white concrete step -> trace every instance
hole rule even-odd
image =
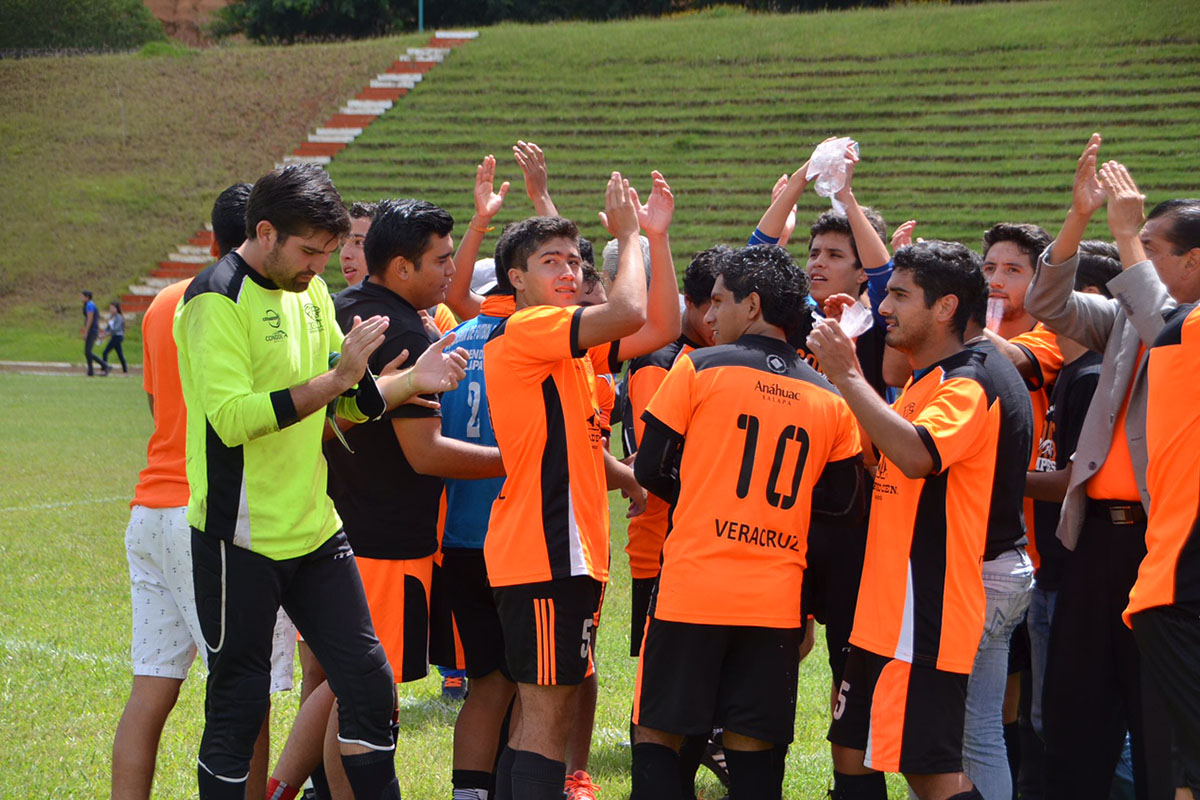
[[[313,164],[322,166],[328,165],[332,159],[330,156],[304,156],[286,155],[281,163],[276,165],[277,167],[285,166],[289,164]]]
[[[205,246],[201,246],[186,244],[178,246],[177,252],[184,254],[201,255],[209,258],[209,248]]]
[[[479,37],[479,31],[469,31],[439,30],[434,33],[434,38],[443,39],[475,39]]]
[[[342,136],[357,137],[363,133],[363,128],[359,127],[355,128],[346,127],[340,128],[317,128],[315,134],[321,136]]]
[[[383,113],[394,105],[393,101],[387,100],[370,100],[350,99],[346,104],[341,111],[341,113],[355,114],[373,114],[377,115]]]
[[[307,141],[313,143],[343,143],[347,144],[353,142],[356,137],[355,135],[347,135],[341,134],[337,135],[319,134],[312,134],[308,136]]]
[[[201,264],[208,264],[212,259],[208,249],[204,249],[199,253],[171,252],[167,260],[184,263]]]

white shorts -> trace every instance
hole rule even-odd
[[[131,655],[134,675],[184,679],[197,652],[196,642],[202,641],[196,610],[191,557],[191,530],[186,518],[186,507],[157,509],[134,505],[125,538],[130,572],[132,603],[132,636]],[[293,685],[293,662],[297,631],[281,607],[274,628],[271,661],[271,692],[290,690]],[[202,647],[199,651],[204,659],[207,654]]]

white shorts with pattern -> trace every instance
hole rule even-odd
[[[125,538],[130,572],[132,603],[132,636],[131,655],[134,675],[184,679],[197,652],[196,642],[202,641],[196,610],[191,557],[191,530],[186,518],[186,507],[152,508],[134,505]],[[293,663],[297,630],[281,608],[275,624],[271,660],[271,692],[290,690],[293,685]],[[207,655],[201,647],[202,659]]]

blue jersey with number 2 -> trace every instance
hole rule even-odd
[[[493,331],[505,318],[481,315],[463,323],[454,329],[456,336],[455,346],[465,348],[469,353],[466,374],[454,391],[445,393],[441,396],[442,432],[444,436],[486,446],[496,446],[496,440],[491,424],[484,381],[483,348]],[[445,484],[447,506],[442,548],[461,548],[482,549],[492,506],[504,483],[503,477],[476,480],[446,479]]]

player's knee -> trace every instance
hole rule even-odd
[[[366,660],[368,665],[362,673],[344,678],[338,696],[339,735],[342,740],[358,742],[371,747],[390,747],[392,743],[392,724],[396,702],[394,676],[381,646],[377,646]]]

